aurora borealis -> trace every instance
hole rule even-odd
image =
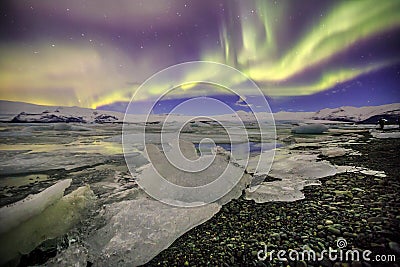
[[[293,1],[237,0],[120,0],[22,1],[3,1],[0,12],[2,26],[0,44],[0,99],[50,105],[80,106],[93,108],[127,102],[139,85],[154,73],[172,65],[188,61],[203,60],[224,63],[238,69],[253,79],[277,109],[303,110],[344,105],[374,105],[400,101],[400,95],[397,88],[400,81],[400,1],[319,1],[315,0]],[[156,97],[166,84],[161,84],[148,92],[148,97]],[[207,70],[194,70],[193,78],[207,75]],[[189,86],[183,90],[189,94],[197,86]],[[236,84],[242,81],[230,81],[227,76],[227,84]]]

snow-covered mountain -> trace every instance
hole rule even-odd
[[[53,123],[62,122],[66,123],[70,122],[83,123],[123,123],[125,114],[124,113],[112,111],[98,110],[88,108],[74,107],[52,106],[45,106],[19,102],[0,100],[0,122],[33,123]],[[138,123],[147,121],[148,122],[153,122],[162,121],[162,118],[166,115],[153,115],[149,118],[143,114],[130,114],[125,118],[129,122]]]
[[[330,109],[323,109],[315,113],[311,118],[319,120],[330,120],[343,121],[354,122],[375,123],[381,118],[385,118],[391,121],[395,121],[400,115],[400,103],[393,103],[395,104],[390,104],[378,106],[374,106],[356,107],[346,106],[338,108]]]
[[[124,114],[119,112],[76,107],[44,106],[25,103],[0,100],[0,121],[7,122],[67,122],[90,123],[119,123],[123,122]],[[317,112],[279,112],[273,114],[276,121],[289,120],[308,121],[313,120],[340,121],[364,123],[375,123],[381,118],[385,118],[394,123],[400,116],[400,103],[395,103],[379,106],[353,107],[349,106],[330,109],[323,109]],[[126,119],[131,122],[142,122],[146,121],[151,122],[162,121],[166,115],[160,114],[152,114],[149,120],[146,115],[140,114],[129,114]],[[237,114],[243,121],[250,121],[254,120],[254,116],[250,113],[243,111],[238,111]],[[216,116],[217,119],[226,120],[232,119],[235,116],[231,114],[221,115]],[[175,120],[187,120],[186,116],[175,115]]]
[[[74,107],[48,106],[44,106],[19,102],[4,101],[0,99],[0,120],[8,122],[66,122],[91,123],[98,123],[121,122],[123,121],[123,115],[122,113],[107,111],[100,111],[86,108]]]

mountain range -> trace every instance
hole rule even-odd
[[[19,102],[0,100],[0,121],[5,122],[9,122],[22,123],[26,122],[31,123],[63,122],[92,123],[122,123],[124,119],[125,114],[120,112],[93,109],[77,107],[45,106]],[[282,111],[273,114],[275,120],[306,121],[315,120],[335,121],[376,124],[382,118],[386,119],[391,123],[396,123],[400,116],[400,103],[394,103],[385,105],[375,106],[355,107],[347,106],[336,108],[329,108],[320,110],[316,112],[286,112]],[[148,121],[146,115],[142,114],[127,114],[126,120],[132,122],[141,122]],[[254,118],[251,114],[245,111],[239,111],[241,119]],[[151,121],[161,121],[165,114],[157,114],[151,116]],[[230,113],[226,115],[218,115],[218,119],[229,120],[232,116]],[[184,119],[186,116],[175,114],[176,118]]]

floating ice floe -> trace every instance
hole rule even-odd
[[[93,201],[95,197],[89,186],[80,187],[66,196],[62,197],[64,191],[70,184],[72,180],[65,180],[58,183],[38,194],[29,197],[10,206],[1,209],[2,223],[2,232],[0,235],[0,243],[3,244],[0,248],[0,264],[4,264],[23,254],[27,254],[44,241],[48,239],[52,239],[65,233],[75,225],[80,220],[83,213],[86,209]]]

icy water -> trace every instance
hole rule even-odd
[[[22,199],[30,194],[36,194],[59,180],[72,178],[72,186],[66,190],[68,192],[80,186],[88,184],[92,186],[94,191],[99,190],[104,192],[104,184],[110,181],[115,182],[116,176],[123,176],[128,180],[136,177],[130,177],[123,154],[121,140],[121,124],[114,124],[93,125],[87,124],[44,124],[36,123],[10,124],[2,123],[0,130],[0,206],[10,204]],[[220,133],[220,129],[198,128],[195,133],[183,133],[183,138],[192,141],[197,149],[200,140],[206,135],[210,138],[216,140],[216,145],[220,146],[229,151],[236,150],[244,153],[248,150],[246,141],[240,136],[233,137],[235,143],[229,145],[229,137]],[[134,144],[129,154],[134,160],[135,167],[139,169],[149,162],[142,156],[143,146],[141,142],[142,128],[136,125],[130,125],[129,130],[130,141]],[[255,156],[263,151],[272,149],[274,145],[270,143],[262,144],[251,140],[249,147],[251,156]],[[158,129],[156,127],[153,132],[148,133],[149,140],[158,145],[160,144]],[[212,146],[206,144],[201,153],[211,153]],[[257,140],[257,131],[249,137]],[[101,187],[97,188],[99,182],[103,183]]]
[[[320,135],[294,135],[290,133],[291,124],[277,124],[277,147],[272,168],[267,168],[273,147],[272,143],[261,143],[257,131],[250,130],[250,143],[244,143],[241,136],[233,136],[233,144],[228,144],[230,139],[218,129],[207,127],[183,133],[182,138],[192,142],[198,148],[198,141],[207,136],[228,151],[249,149],[250,161],[246,166],[242,165],[242,159],[237,159],[238,168],[245,168],[246,172],[239,184],[225,197],[213,203],[190,209],[173,207],[154,200],[146,195],[137,185],[136,179],[140,178],[148,160],[142,155],[143,145],[140,141],[141,128],[136,125],[129,126],[129,139],[133,145],[128,152],[136,171],[132,174],[128,171],[122,151],[120,124],[86,125],[62,124],[0,124],[0,202],[1,208],[0,221],[3,225],[0,231],[0,244],[10,244],[6,247],[1,245],[1,265],[7,262],[29,262],[29,253],[40,250],[43,255],[30,264],[43,264],[48,260],[60,266],[81,262],[85,266],[88,261],[96,266],[132,266],[146,263],[168,246],[183,233],[209,219],[218,212],[222,205],[240,196],[245,188],[245,198],[258,202],[273,201],[293,201],[304,197],[301,191],[305,185],[318,185],[318,178],[333,175],[342,171],[371,171],[347,166],[334,166],[319,158],[322,154],[327,157],[355,153],[339,147],[347,142],[353,142],[365,129],[339,125],[330,125],[330,132]],[[156,136],[160,129],[156,127],[148,133],[154,145],[159,146],[162,141]],[[267,174],[276,180],[272,182],[264,181]],[[266,164],[256,165],[260,159]],[[204,146],[206,151],[212,146]]]
[[[46,124],[3,124],[0,134],[0,156],[1,160],[0,169],[0,183],[1,205],[12,203],[30,194],[36,193],[61,179],[72,178],[76,176],[80,177],[84,171],[90,172],[107,164],[111,163],[107,169],[120,170],[126,170],[120,143],[106,141],[107,138],[120,134],[121,125],[109,125],[101,126],[87,125],[69,129],[65,129],[59,126],[55,129]],[[73,185],[81,185],[86,182],[90,182],[88,178],[81,181],[74,179]]]

